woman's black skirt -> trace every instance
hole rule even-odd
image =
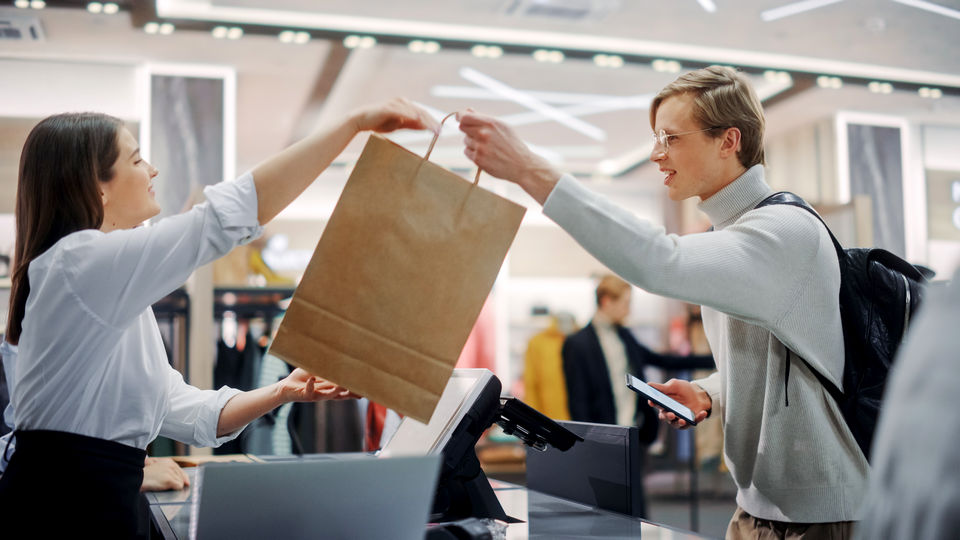
[[[141,503],[140,488],[143,477],[145,451],[112,441],[58,431],[16,431],[16,450],[0,480],[0,538],[94,537],[101,538],[132,538],[145,537],[147,530],[147,515]]]

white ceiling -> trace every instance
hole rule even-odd
[[[589,43],[628,44],[680,58],[702,56],[706,62],[746,64],[733,57],[781,58],[781,62],[806,60],[812,64],[865,64],[923,72],[960,75],[960,56],[956,52],[956,35],[960,26],[960,2],[952,0],[671,0],[655,2],[638,0],[406,0],[365,0],[350,2],[335,0],[160,0],[157,11],[165,15],[184,15],[199,19],[230,19],[276,25],[296,25],[345,31],[405,34],[421,27],[426,32],[455,39],[481,35],[478,40],[516,39],[515,43],[547,42],[557,38],[556,46],[574,48]],[[807,7],[806,11],[768,21],[762,18],[778,9]],[[715,12],[708,12],[703,4],[714,4]],[[783,63],[766,67],[788,67]]]
[[[46,39],[40,43],[0,41],[0,58],[33,62],[66,61],[136,65],[151,61],[229,66],[237,71],[237,171],[245,170],[315,127],[318,122],[370,101],[403,94],[439,112],[467,107],[518,120],[521,136],[570,170],[589,173],[605,160],[643,160],[649,135],[646,107],[650,96],[677,75],[654,71],[648,63],[627,65],[620,69],[600,68],[588,59],[571,59],[559,64],[538,63],[527,54],[507,54],[498,59],[475,58],[465,49],[446,48],[434,55],[417,54],[398,44],[346,51],[339,41],[316,39],[305,45],[282,44],[274,35],[248,35],[238,41],[218,40],[205,31],[176,31],[171,36],[149,35],[132,25],[128,14],[94,15],[79,9],[24,10],[0,7],[0,16],[39,16]],[[568,8],[595,7],[594,15],[577,21],[517,14],[537,4],[534,0],[358,1],[347,3],[328,0],[218,1],[185,3],[189,6],[247,17],[253,12],[285,21],[291,10],[308,10],[294,17],[302,23],[324,19],[362,34],[363,24],[428,24],[428,28],[458,32],[507,31],[513,36],[563,38],[569,43],[627,43],[656,51],[702,55],[710,61],[731,62],[730,57],[778,59],[785,63],[847,68],[920,77],[960,79],[959,20],[890,0],[845,0],[771,22],[760,20],[761,11],[793,3],[754,0],[716,1],[717,11],[709,14],[697,0],[642,1],[638,0],[562,0]],[[938,100],[920,98],[915,90],[897,90],[887,96],[868,92],[865,86],[848,84],[841,90],[819,89],[808,80],[794,79],[798,86],[767,105],[768,137],[774,137],[846,109],[904,116],[915,122],[960,126],[960,97],[948,96]],[[455,134],[444,138],[433,157],[451,167],[467,168]],[[562,123],[531,110],[530,96],[553,112],[566,111]],[[398,139],[415,151],[423,151],[427,142],[416,134],[401,134]],[[656,179],[654,168],[640,166],[623,178]],[[758,75],[753,79],[763,94],[774,95],[778,89]],[[4,144],[19,148],[13,130],[3,130]],[[633,183],[640,190],[654,190],[659,181]],[[596,113],[597,103],[609,105],[612,99],[618,108]],[[15,163],[0,164],[0,183]],[[359,148],[360,140],[345,153],[347,163]],[[504,97],[517,97],[519,90],[528,102],[522,104]],[[938,3],[956,9],[958,1]]]

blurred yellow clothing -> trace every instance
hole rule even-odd
[[[249,255],[248,262],[250,273],[262,275],[265,279],[267,284],[274,285],[281,285],[292,284],[293,280],[280,275],[273,271],[265,262],[260,251],[251,249]]]
[[[563,371],[561,350],[566,336],[558,327],[554,320],[550,327],[533,336],[529,342],[525,356],[524,376],[525,402],[548,417],[557,420],[570,420],[568,406],[566,384]]]

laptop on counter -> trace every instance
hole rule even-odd
[[[370,459],[357,459],[260,463],[215,463],[204,466],[197,476],[190,531],[190,539],[323,538],[377,539],[423,539],[439,472],[440,455]]]

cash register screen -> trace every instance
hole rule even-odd
[[[442,451],[451,435],[493,375],[491,371],[484,369],[455,369],[446,386],[428,424],[424,424],[409,417],[403,419],[396,432],[380,453],[381,457],[434,454]]]

